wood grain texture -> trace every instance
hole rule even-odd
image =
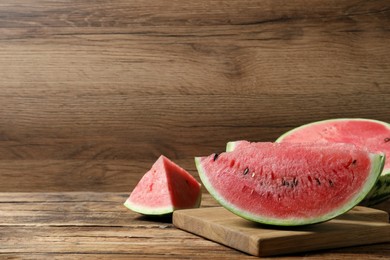
[[[281,255],[325,249],[380,243],[390,243],[390,225],[387,220],[389,216],[386,212],[363,207],[357,207],[345,214],[329,221],[315,225],[292,227],[274,227],[251,222],[235,215],[222,207],[211,207],[213,208],[191,209],[177,211],[173,213],[173,224],[177,227],[182,229],[228,246],[255,256],[264,256]]]
[[[259,259],[175,228],[169,218],[161,219],[146,218],[128,210],[122,205],[128,194],[126,193],[83,192],[21,193],[0,193],[0,258],[19,259],[142,259]],[[291,255],[291,259],[346,259],[384,259],[390,256],[390,247],[388,243],[373,245],[330,250]],[[208,194],[204,194],[202,207],[211,207],[218,205]],[[285,259],[285,257],[277,257],[271,259]]]
[[[45,191],[64,190],[128,191],[133,188],[136,181],[162,153],[175,161],[182,162],[194,175],[193,157],[223,150],[226,141],[241,139],[272,141],[291,128],[317,120],[340,117],[366,117],[390,122],[390,10],[388,1],[360,1],[356,0],[330,1],[229,1],[76,1],[9,0],[0,2],[0,162],[1,168],[0,191]]]

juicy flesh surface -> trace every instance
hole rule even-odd
[[[189,208],[195,206],[198,202],[200,194],[200,185],[196,180],[196,179],[183,169],[165,157],[161,156],[152,167],[141,179],[128,198],[129,205],[137,205],[137,207],[154,208],[167,208],[172,207],[173,209],[184,208]]]
[[[165,169],[167,174],[167,178],[169,183],[171,197],[171,201],[175,208],[190,208],[196,206],[198,206],[200,202],[199,199],[201,192],[201,187],[197,180],[186,171],[177,165],[169,161],[165,161]]]
[[[390,127],[374,121],[364,120],[359,120],[341,120],[327,121],[311,124],[297,129],[284,137],[283,137],[282,142],[322,142],[345,143],[353,144],[359,147],[367,147],[372,152],[381,152],[386,154],[387,158],[390,158]],[[384,167],[384,172],[390,172],[390,160],[386,160]]]
[[[239,210],[246,211],[259,216],[281,219],[298,219],[311,218],[323,215],[334,209],[342,206],[354,197],[363,185],[368,177],[371,165],[370,157],[366,151],[354,149],[350,145],[345,150],[345,145],[332,145],[308,147],[296,144],[258,143],[250,147],[246,146],[244,150],[237,148],[232,152],[220,154],[217,158],[213,155],[201,158],[201,163],[209,181],[216,192]]]

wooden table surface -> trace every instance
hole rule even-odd
[[[192,157],[210,154],[224,149],[226,142],[239,139],[273,141],[286,131],[305,123],[337,117],[364,117],[390,122],[390,9],[388,0],[372,1],[348,0],[297,0],[293,1],[273,0],[220,0],[147,1],[127,0],[105,1],[84,1],[2,0],[0,4],[0,156],[0,191],[129,191],[160,154],[164,154],[196,175]]]
[[[390,121],[390,0],[363,1],[359,0],[229,0],[150,0],[93,0],[1,0],[0,5],[0,257],[67,259],[125,258],[232,259],[252,257],[174,228],[168,220],[161,222],[141,217],[125,209],[122,202],[161,153],[186,169],[199,180],[193,161],[194,157],[222,151],[228,141],[242,139],[257,141],[273,141],[286,131],[303,124],[325,119],[343,117],[359,117]],[[390,258],[390,244],[382,244],[311,253],[289,257],[299,259],[304,256],[310,259],[369,259]],[[205,196],[204,206],[216,205],[209,197]]]
[[[171,219],[150,219],[130,211],[122,205],[128,194],[123,193],[67,192],[56,193],[0,193],[0,258],[5,257],[27,259],[39,259],[43,258],[56,259],[202,259],[258,259],[254,257],[178,229],[173,226]],[[390,257],[390,243],[371,245],[306,253],[280,257],[274,257],[269,259],[326,259],[382,259]],[[203,198],[202,207],[218,206],[216,202],[207,193]]]

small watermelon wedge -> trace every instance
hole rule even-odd
[[[266,224],[284,226],[297,226],[317,223],[326,221],[346,212],[359,203],[373,187],[383,168],[385,158],[384,154],[374,154],[365,149],[348,144],[335,144],[331,143],[321,144],[281,143],[250,143],[237,148],[230,152],[195,158],[195,163],[202,182],[211,195],[223,206],[237,215],[252,221]]]
[[[185,170],[164,156],[162,154],[153,165],[149,171],[145,173],[124,204],[129,209],[144,215],[164,215],[169,214],[178,209],[193,208],[199,207],[201,202],[201,184],[190,174]]]
[[[339,119],[332,119],[315,122],[303,125],[287,132],[278,138],[275,142],[311,142],[320,143],[324,142],[337,143],[348,143],[353,144],[359,147],[366,147],[373,152],[384,152],[389,159],[390,155],[390,124],[377,120],[358,118],[341,118]],[[384,169],[378,181],[371,191],[360,205],[372,206],[380,203],[390,198],[390,160],[387,160],[384,166]]]

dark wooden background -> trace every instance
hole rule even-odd
[[[266,0],[252,1],[160,1],[46,1],[4,0],[0,5],[0,191],[104,191],[129,192],[160,154],[164,154],[197,176],[192,157],[223,150],[227,141],[238,139],[272,141],[287,130],[305,123],[329,118],[346,117],[371,118],[390,122],[390,4],[389,0],[367,1],[354,0],[308,1],[301,0],[293,1]]]

